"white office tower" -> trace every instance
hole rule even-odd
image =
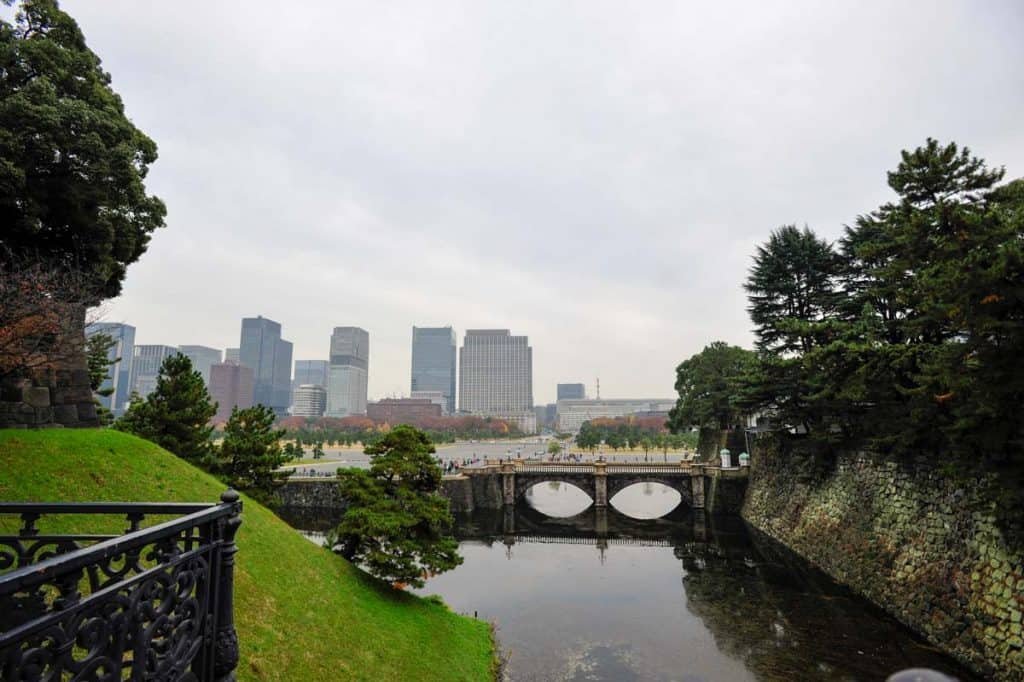
[[[459,399],[460,410],[474,415],[495,417],[511,421],[526,433],[534,433],[536,429],[536,418],[533,408],[532,381],[532,349],[529,345],[527,336],[513,336],[508,329],[496,330],[467,330],[460,354]]]
[[[352,415],[361,415],[366,413],[368,378],[368,358],[369,336],[367,331],[357,327],[336,327],[333,331],[330,344],[327,395],[326,417],[342,417]]]

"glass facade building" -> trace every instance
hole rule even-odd
[[[444,397],[444,411],[448,414],[455,413],[456,399],[456,335],[452,327],[431,328],[413,326],[412,333],[411,393],[415,395],[425,391],[442,393]]]
[[[330,355],[328,373],[326,415],[332,417],[340,417],[365,414],[367,407],[369,338],[367,331],[357,327],[335,327],[330,340]]]
[[[304,385],[311,385],[325,387],[327,386],[329,362],[325,360],[296,360],[294,364],[294,371],[292,384],[294,389]]]
[[[583,383],[557,383],[557,400],[565,400],[569,399],[578,400],[582,400],[586,398],[585,391],[585,387]]]
[[[286,416],[291,402],[291,385],[292,343],[281,338],[281,325],[276,322],[260,316],[254,318],[243,318],[242,323],[239,352],[239,363],[250,368],[254,371],[254,388],[253,395],[254,403],[271,407],[278,416]]]

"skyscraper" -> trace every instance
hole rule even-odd
[[[131,378],[131,392],[137,393],[140,397],[144,398],[156,388],[159,371],[165,359],[180,352],[176,347],[161,345],[134,345]]]
[[[507,329],[495,330],[467,330],[460,356],[459,379],[459,409],[473,414],[503,418],[513,421],[525,432],[532,433],[536,428],[536,419],[533,410],[532,377],[532,349],[528,344],[528,336],[512,336]]]
[[[282,339],[280,323],[259,316],[255,318],[243,318],[242,322],[239,353],[239,363],[252,368],[254,373],[254,403],[269,406],[280,416],[285,416],[290,403],[292,344]]]
[[[326,415],[333,417],[342,417],[350,415],[366,413],[368,376],[369,335],[367,331],[357,327],[335,327],[331,335]]]
[[[213,364],[220,363],[222,359],[220,350],[199,345],[183,345],[178,347],[181,353],[190,359],[194,370],[200,372],[207,387],[210,385],[210,369]]]
[[[244,409],[253,406],[254,374],[253,369],[233,361],[211,365],[210,373],[210,396],[218,405],[216,414],[212,420],[216,423],[222,423],[227,421],[234,407]]]
[[[131,371],[133,363],[135,328],[130,325],[119,323],[106,323],[100,322],[88,325],[85,335],[90,336],[97,333],[104,333],[114,339],[115,344],[108,352],[108,359],[115,362],[108,367],[108,374],[100,389],[114,389],[109,396],[98,397],[100,403],[116,416],[120,416],[127,405],[131,392]]]
[[[231,362],[240,363],[240,349],[236,347],[236,348],[225,348],[224,361],[227,362]]]
[[[325,360],[295,360],[294,365],[294,371],[292,383],[293,390],[302,385],[311,385],[320,386],[326,388],[328,375],[328,369],[329,363]]]
[[[444,411],[449,414],[455,412],[456,386],[456,335],[451,326],[436,328],[414,327],[412,333],[411,392],[432,391],[440,391],[445,397]]]
[[[586,398],[585,391],[585,385],[582,383],[557,383],[557,400],[564,400],[568,399],[581,400]]]

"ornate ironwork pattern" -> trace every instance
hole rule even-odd
[[[234,536],[240,524],[241,503],[236,492],[228,490],[217,505],[96,504],[0,504],[0,514],[19,514],[23,524],[17,536],[0,536],[0,680],[166,681],[225,682],[232,679],[239,658],[232,611]],[[124,535],[40,535],[34,524],[45,514],[112,514],[124,514],[130,524]],[[144,529],[139,528],[146,515],[178,514],[178,518]]]

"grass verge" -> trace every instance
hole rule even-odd
[[[496,658],[489,624],[452,613],[442,604],[391,589],[335,555],[310,543],[261,505],[244,496],[243,524],[237,538],[235,614],[241,649],[239,680],[365,680],[369,681],[492,680]],[[171,501],[216,502],[224,488],[221,482],[149,442],[112,430],[0,430],[0,501]],[[121,532],[125,519],[95,518],[75,527],[68,516],[41,520],[42,532]],[[17,518],[0,517],[0,534],[12,534],[18,527]]]

